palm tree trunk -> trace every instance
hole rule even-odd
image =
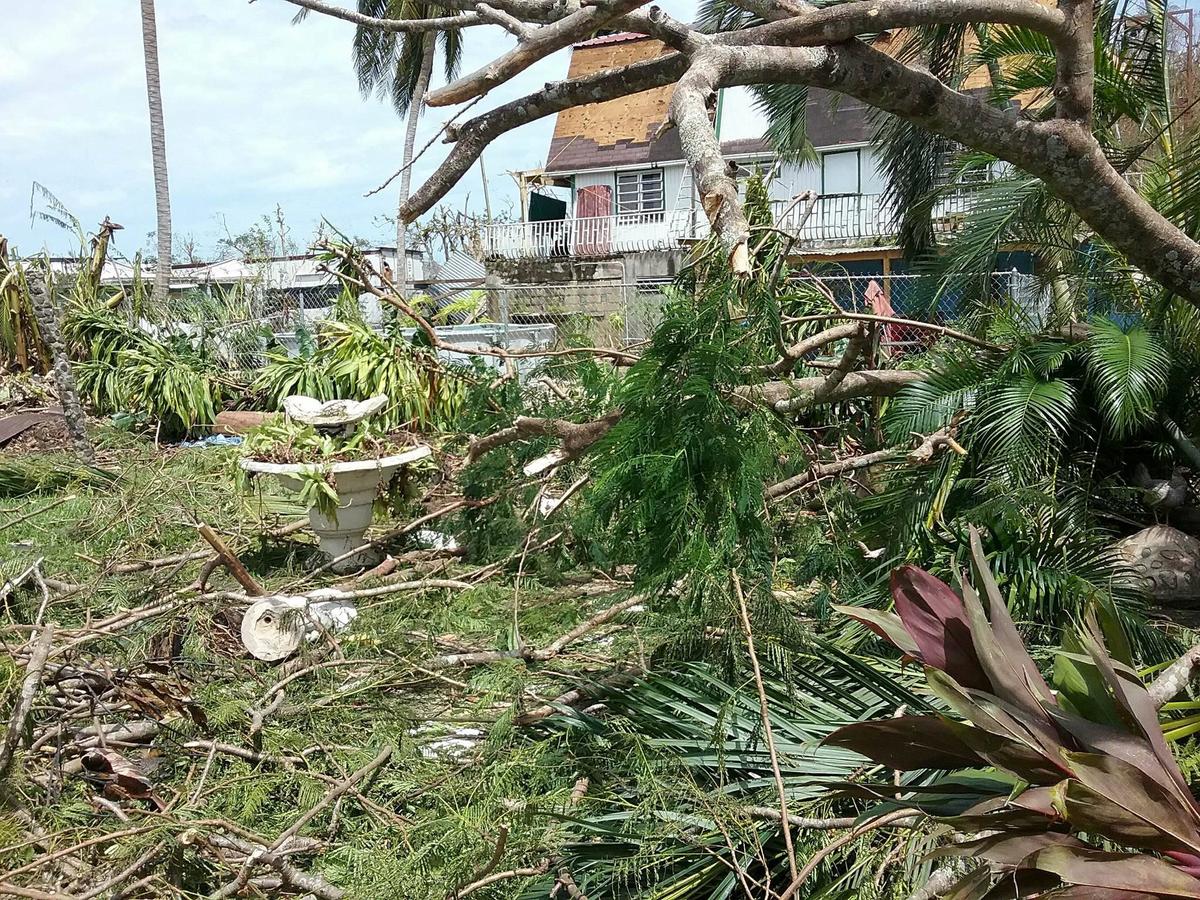
[[[153,171],[157,220],[157,259],[153,297],[155,304],[161,304],[168,295],[171,270],[172,243],[171,220],[165,140],[165,129],[162,105],[157,43],[154,0],[140,0],[145,70],[149,111]]]
[[[31,276],[29,280],[29,292],[32,309],[37,322],[43,343],[49,354],[51,364],[50,368],[63,412],[66,427],[77,454],[87,463],[95,463],[94,452],[87,433],[85,413],[80,402],[59,324],[57,307],[44,279],[40,276]]]
[[[409,288],[406,246],[406,224],[400,214],[400,209],[409,196],[411,181],[412,165],[419,120],[424,107],[424,99],[430,82],[436,48],[436,34],[426,34],[424,38],[421,67],[410,103],[402,164],[403,168],[397,207],[396,257],[397,269],[394,280],[402,296],[406,296]]]

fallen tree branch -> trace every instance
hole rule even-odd
[[[864,397],[892,397],[908,384],[926,381],[931,373],[914,370],[856,370],[847,373],[834,389],[828,391],[820,400],[824,403],[831,403]],[[815,404],[815,394],[826,381],[824,375],[738,387],[733,394],[743,400],[764,402],[778,413],[795,413]]]
[[[901,451],[891,448],[887,448],[847,459],[815,465],[806,471],[797,475],[771,485],[766,490],[767,499],[776,500],[830,476],[837,475],[896,459]]]
[[[948,866],[943,866],[933,871],[926,883],[908,896],[907,900],[933,900],[950,890],[959,878],[959,874],[952,868]]]
[[[464,887],[477,883],[492,873],[498,865],[505,851],[509,834],[509,827],[502,823],[499,827],[499,834],[492,854],[489,860],[470,877],[466,885],[451,890],[448,895],[449,900],[460,896]]]
[[[222,564],[230,574],[245,590],[249,596],[265,596],[267,592],[259,585],[240,560],[225,544],[212,528],[207,523],[201,523],[198,528],[200,534],[213,549]]]
[[[13,709],[3,743],[0,746],[0,780],[6,776],[11,765],[16,749],[26,725],[48,659],[55,630],[53,624],[46,624],[42,628],[32,651],[16,704]]]
[[[368,763],[337,784],[277,838],[268,849],[269,853],[276,851],[281,847],[323,809],[345,794],[351,791],[361,782],[386,763],[395,751],[393,747],[387,746]]]
[[[426,662],[425,666],[433,670],[462,666],[478,665],[509,659],[518,659],[528,662],[545,662],[561,653],[566,647],[580,638],[623,613],[644,602],[645,598],[636,594],[597,613],[542,648],[531,648],[525,647],[504,651],[493,650],[464,652],[436,657]]]
[[[1160,708],[1183,690],[1200,669],[1200,643],[1190,649],[1159,674],[1149,686],[1147,690],[1156,708]]]
[[[533,437],[548,436],[558,437],[561,441],[556,464],[560,464],[577,458],[582,455],[611,429],[621,417],[622,411],[615,408],[598,419],[589,422],[575,423],[566,420],[525,417],[518,417],[512,426],[492,434],[477,438],[471,442],[466,459],[466,464],[471,464],[493,449]]]
[[[612,689],[629,684],[645,671],[639,666],[631,666],[600,679],[589,681],[558,696],[549,702],[519,715],[516,720],[519,725],[526,726],[534,724],[558,712],[564,707],[572,707],[584,701],[603,695]]]
[[[835,326],[803,339],[785,349],[779,361],[757,367],[759,372],[769,375],[783,375],[789,373],[798,361],[808,354],[836,341],[851,337],[858,333],[859,327],[855,322]]]
[[[518,868],[491,874],[461,888],[453,895],[456,900],[467,896],[483,888],[501,881],[524,877],[530,877],[544,874],[550,869],[551,859],[546,859],[535,866]]]
[[[948,449],[961,456],[967,455],[967,451],[956,439],[958,428],[966,413],[960,409],[946,426],[928,435],[912,434],[916,445],[907,455],[906,460],[911,465],[925,465],[931,462],[944,450]]]
[[[106,568],[106,572],[112,574],[134,574],[152,569],[166,567],[194,561],[204,560],[213,556],[209,550],[199,550],[191,552],[171,555],[149,560],[145,560],[115,564]]]
[[[784,892],[780,895],[779,900],[791,900],[807,879],[823,860],[838,849],[851,843],[863,834],[887,825],[893,824],[902,819],[912,819],[914,814],[911,810],[897,810],[858,826],[825,846],[814,854]]]
[[[797,878],[797,861],[791,833],[791,827],[786,792],[772,730],[768,700],[754,644],[754,638],[744,594],[737,571],[732,569],[731,575],[738,603],[738,609],[750,659],[760,707],[760,716],[780,807],[780,819],[791,877]]]
[[[44,560],[44,557],[40,557],[19,573],[8,579],[0,587],[0,602],[5,601],[13,592],[27,581],[33,578],[38,571],[41,564]]]
[[[890,316],[844,311],[832,311],[827,313],[788,318],[782,324],[794,324],[840,318],[858,321],[903,326],[935,333],[997,353],[1007,352],[1010,348],[985,340],[949,327],[919,320]]]
[[[836,830],[853,827],[858,820],[856,817],[816,818],[788,814],[788,821],[791,826],[804,830]],[[761,806],[742,807],[739,811],[755,819],[764,819],[778,822],[782,820],[780,808]]]
[[[866,330],[859,325],[855,332],[848,341],[841,356],[836,364],[825,377],[821,384],[813,391],[811,404],[819,404],[836,391],[846,378],[865,349],[867,344],[867,337]]]
[[[321,877],[302,870],[287,860],[286,856],[275,847],[269,848],[232,835],[191,833],[181,838],[181,843],[207,844],[218,851],[231,851],[244,855],[248,864],[244,869],[247,876],[255,864],[266,866],[276,871],[286,884],[293,889],[306,892],[322,900],[341,900],[345,895],[345,891],[332,885]],[[227,885],[211,896],[223,897],[232,895],[227,890],[231,885]]]

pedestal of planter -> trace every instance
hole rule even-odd
[[[431,455],[430,448],[422,445],[394,455],[377,459],[327,464],[285,464],[264,462],[252,459],[241,459],[240,466],[250,473],[275,475],[288,489],[298,490],[303,486],[302,475],[315,470],[331,476],[338,498],[338,507],[334,515],[328,515],[314,507],[309,509],[310,522],[321,549],[332,560],[340,560],[331,567],[336,572],[351,572],[378,562],[381,556],[373,547],[354,553],[349,552],[363,543],[363,538],[373,519],[373,507],[380,485],[388,482],[400,467]]]

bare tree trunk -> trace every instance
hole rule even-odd
[[[149,111],[153,172],[155,189],[157,253],[153,299],[156,305],[165,301],[169,288],[171,269],[172,243],[171,219],[165,141],[165,127],[162,106],[154,0],[140,0],[145,70]]]
[[[401,213],[409,195],[411,183],[412,165],[419,120],[425,105],[425,99],[431,77],[436,49],[436,34],[430,33],[423,38],[423,50],[420,70],[410,103],[402,163],[403,168],[397,207],[396,257],[397,269],[393,279],[398,288],[401,297],[406,297],[409,289],[406,237],[407,225]]]
[[[67,429],[77,454],[88,463],[94,463],[94,452],[87,434],[86,420],[70,367],[67,351],[59,325],[57,307],[43,278],[39,275],[29,278],[29,287],[31,303],[43,343],[50,355],[50,369],[59,397]]]

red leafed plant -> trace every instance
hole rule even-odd
[[[965,874],[947,896],[958,900],[1035,897],[1139,900],[1154,897],[1200,898],[1200,810],[1162,734],[1155,703],[1130,663],[1117,628],[1104,628],[1095,614],[1078,633],[1066,635],[1049,684],[1028,653],[986,563],[977,533],[972,532],[973,587],[964,581],[960,593],[922,569],[904,565],[890,579],[896,614],[841,607],[924,666],[930,690],[948,706],[947,715],[911,716],[854,724],[835,731],[827,740],[894,769],[994,770],[992,795],[949,809],[927,799],[929,792],[901,795],[900,804],[933,815],[957,835],[977,835],[941,848],[938,855],[965,857],[983,863]]]

